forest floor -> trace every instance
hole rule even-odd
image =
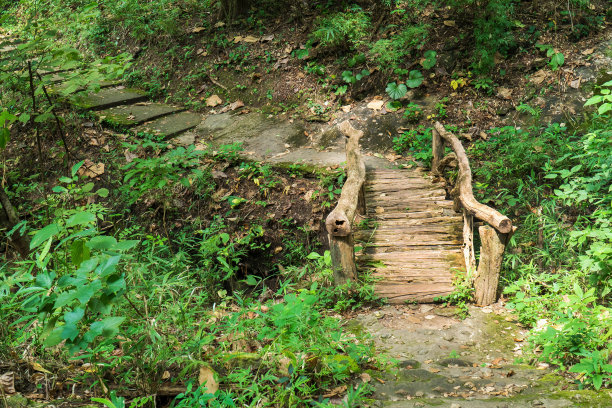
[[[542,364],[530,365],[523,353],[527,332],[500,303],[483,308],[470,306],[467,319],[457,318],[457,308],[428,304],[366,308],[346,315],[346,328],[371,335],[379,348],[398,362],[398,367],[382,375],[362,373],[361,380],[374,386],[372,406],[399,407],[441,406],[454,408],[485,407],[612,407],[612,395],[607,389],[599,392],[577,390],[571,380],[555,374],[554,367]],[[198,84],[188,97],[199,98],[200,93],[220,95],[225,102],[247,105],[234,111],[214,106],[200,106],[197,110],[203,115],[201,125],[171,141],[176,145],[204,144],[223,145],[242,141],[244,157],[283,166],[299,163],[335,170],[345,161],[343,141],[335,126],[346,119],[353,119],[366,131],[362,144],[368,167],[419,166],[417,162],[392,151],[393,138],[402,133],[408,125],[402,110],[387,110],[388,99],[381,90],[382,77],[375,75],[340,99],[322,88],[320,77],[304,73],[303,62],[290,57],[305,39],[299,32],[292,39],[285,33],[277,36],[284,41],[270,39],[241,44],[248,48],[252,59],[274,54],[275,61],[266,75],[263,65],[253,74],[229,68],[222,68],[217,79]],[[515,110],[520,103],[528,103],[542,110],[537,119],[544,124],[554,120],[579,128],[582,122],[581,108],[594,87],[612,78],[612,31],[609,26],[596,37],[588,37],[576,43],[565,42],[556,44],[566,57],[566,64],[557,72],[546,69],[546,58],[526,55],[511,61],[500,61],[510,74],[496,79],[497,90],[490,94],[477,93],[470,87],[451,88],[451,66],[444,66],[426,81],[425,86],[406,97],[424,108],[422,123],[428,123],[443,110],[446,121],[468,131],[460,134],[464,141],[485,137],[482,132],[501,125],[529,126],[533,117]],[[289,194],[274,190],[267,200],[272,206],[261,208],[253,204],[236,217],[236,231],[251,219],[270,218],[268,239],[272,248],[281,247],[287,242],[272,233],[288,218],[297,225],[308,225],[313,234],[323,238],[321,197],[310,203],[311,192],[317,188],[315,180],[296,178],[283,168],[281,187],[291,187]],[[100,124],[82,120],[71,130],[85,141],[78,154],[95,162],[107,162],[106,175],[100,178],[110,185],[123,176],[107,152],[121,151],[123,140]],[[140,209],[148,218],[149,232],[163,232],[168,217],[170,228],[179,229],[193,219],[180,211],[192,197],[177,194],[172,205],[174,212],[161,214],[159,203],[148,202]],[[219,187],[216,194],[223,199],[231,193],[241,197],[255,197],[260,191],[244,179],[239,186],[231,184],[239,178],[234,168],[221,166],[215,170]],[[10,408],[62,406],[58,404],[28,402],[19,396],[3,401]],[[183,77],[191,72],[188,66],[184,72],[164,84],[177,99],[186,97],[180,89]],[[209,217],[230,210],[231,205],[220,200],[211,207],[197,209]],[[150,50],[143,53],[139,59],[150,59],[149,66],[162,65],[165,61],[155,61]],[[342,399],[345,389],[331,390],[332,398]],[[242,85],[229,91],[217,83]],[[438,32],[439,47],[444,48],[444,32]],[[209,55],[209,60],[221,60],[225,55]],[[270,89],[272,104],[262,95]],[[243,35],[235,43],[242,43],[248,33],[234,33]],[[458,45],[449,55],[462,54]],[[250,265],[256,270],[257,259],[250,259]],[[556,42],[551,38],[543,38],[542,42]]]

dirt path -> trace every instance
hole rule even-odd
[[[419,407],[432,406],[458,408],[563,407],[612,407],[612,392],[579,391],[567,380],[555,374],[552,369],[544,365],[531,367],[523,356],[524,337],[528,331],[521,328],[501,304],[482,308],[470,307],[470,316],[463,321],[455,316],[455,308],[424,304],[419,305],[388,306],[376,311],[365,311],[354,318],[350,324],[355,330],[363,330],[370,333],[378,346],[399,362],[398,368],[384,374],[381,381],[371,380],[375,388],[374,396],[379,407]]]

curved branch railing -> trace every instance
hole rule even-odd
[[[366,173],[365,165],[359,147],[359,140],[363,136],[363,132],[354,128],[347,120],[338,125],[340,130],[346,137],[346,149],[347,163],[346,167],[347,177],[337,205],[326,219],[326,227],[328,234],[334,274],[334,280],[338,285],[350,280],[355,280],[357,276],[354,255],[353,225],[355,216],[358,212],[365,213],[365,198],[364,189]]]
[[[472,187],[472,175],[468,159],[462,144],[456,136],[446,130],[441,123],[436,122],[432,134],[432,147],[433,151],[432,172],[436,175],[442,175],[445,167],[456,161],[459,169],[457,180],[451,194],[455,202],[455,210],[463,209],[464,219],[464,254],[467,272],[472,274],[476,268],[473,240],[473,217],[479,219],[489,224],[478,227],[482,244],[480,255],[480,260],[474,279],[476,304],[486,305],[495,302],[503,255],[507,241],[515,230],[510,219],[489,206],[478,202],[474,197]],[[454,152],[444,157],[444,151],[445,143],[449,145]]]

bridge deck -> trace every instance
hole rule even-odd
[[[439,296],[450,294],[453,290],[452,279],[454,271],[465,268],[462,251],[462,233],[463,223],[462,216],[453,211],[451,199],[447,201],[443,183],[435,183],[431,177],[420,170],[371,170],[367,171],[366,188],[367,218],[355,235],[356,241],[364,243],[362,250],[357,253],[357,262],[361,269],[373,269],[373,275],[382,278],[376,285],[377,294],[388,299],[390,303],[402,303],[406,301],[428,302]]]

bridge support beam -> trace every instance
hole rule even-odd
[[[508,240],[509,234],[500,233],[493,228],[487,225],[483,225],[478,228],[481,241],[480,259],[474,283],[475,291],[475,303],[483,306],[493,304],[497,299],[497,291],[504,251]]]

